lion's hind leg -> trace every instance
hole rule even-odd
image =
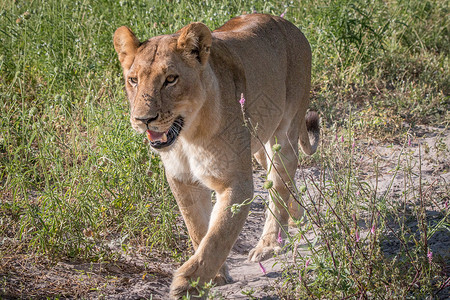
[[[273,185],[269,192],[269,204],[266,213],[266,219],[262,235],[256,247],[249,252],[249,260],[257,262],[270,258],[275,253],[280,252],[282,248],[282,244],[281,240],[285,239],[288,227],[290,199],[291,192],[290,187],[292,186],[298,161],[297,154],[298,156],[298,129],[294,126],[289,126],[287,130],[285,129],[276,130],[274,136],[266,143],[265,148],[266,156],[263,160],[261,155],[261,150],[257,152],[255,156],[260,163],[265,162],[267,166],[262,165],[269,171],[268,180],[272,181]],[[279,150],[272,147],[277,143],[282,147]]]

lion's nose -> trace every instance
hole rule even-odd
[[[147,125],[148,124],[153,121],[157,119],[159,116],[158,112],[155,116],[149,117],[135,117],[135,119],[142,122]]]

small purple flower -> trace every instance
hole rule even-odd
[[[344,136],[342,134],[341,138],[341,142],[344,142]]]
[[[264,275],[266,275],[266,273],[267,273],[265,268],[264,267],[260,261],[259,264],[261,270]]]
[[[428,248],[428,253],[427,254],[428,260],[431,265],[432,262],[433,254],[431,250],[429,249]]]
[[[360,192],[359,189],[356,193],[356,196],[360,196]]]
[[[281,18],[285,18],[284,17],[287,12],[287,9],[285,9],[285,10],[280,16]]]
[[[356,242],[359,242],[360,240],[359,232],[356,228],[355,234]]]
[[[244,108],[245,100],[244,95],[245,94],[241,93],[241,97],[239,101],[240,104],[242,109]]]
[[[280,245],[281,243],[282,245],[283,241],[281,234],[281,227],[278,232],[278,236],[277,241]]]
[[[375,234],[375,230],[376,228],[374,223],[371,229],[371,234]]]
[[[409,136],[408,141],[408,147],[411,147],[412,144],[411,139]]]

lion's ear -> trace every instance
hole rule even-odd
[[[140,42],[129,28],[125,26],[122,26],[115,31],[114,36],[114,47],[119,57],[119,60],[125,73],[127,72],[133,63],[135,56],[137,50],[140,44]]]
[[[192,23],[184,27],[180,30],[178,32],[180,35],[177,42],[177,49],[181,51],[189,59],[195,58],[200,64],[205,65],[208,59],[210,53],[210,49],[212,42],[212,37],[210,29],[202,23],[198,22],[196,23]]]

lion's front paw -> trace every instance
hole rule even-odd
[[[252,249],[249,253],[248,260],[252,261],[253,262],[260,262],[266,260],[270,258],[275,254],[281,253],[282,249],[277,242],[273,243],[265,243],[264,241],[260,241],[256,247]]]
[[[209,283],[212,278],[215,285],[222,285],[231,282],[231,278],[228,273],[228,267],[224,263],[214,278],[211,274],[212,269],[205,268],[205,262],[198,260],[194,255],[176,271],[170,288],[170,295],[171,299],[180,299],[188,294],[191,296],[195,296],[195,299],[206,299],[208,295],[209,290],[211,287]]]
[[[195,274],[199,267],[199,263],[192,258],[185,263],[175,272],[173,280],[170,289],[170,295],[171,299],[180,299],[184,296],[189,292],[189,295],[195,294],[196,290],[192,287],[191,282],[192,280],[196,280]]]
[[[190,288],[191,289],[190,279],[187,277],[177,273],[179,273],[178,270],[174,278],[170,287],[170,295],[171,299],[180,299],[187,294],[188,290],[191,294]]]
[[[219,286],[227,284],[232,282],[232,279],[230,275],[229,274],[229,269],[225,263],[223,265],[217,274],[214,279],[214,284],[217,286]]]

